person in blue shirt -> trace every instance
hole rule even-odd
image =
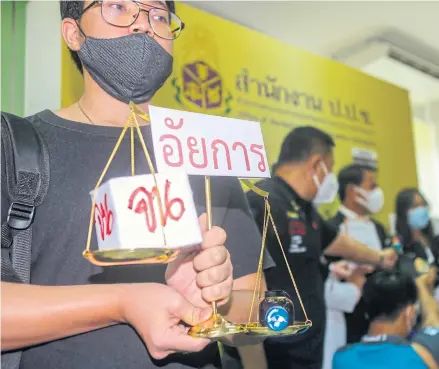
[[[363,289],[363,296],[367,305],[367,313],[371,322],[368,334],[364,336],[361,342],[347,346],[337,351],[333,358],[333,369],[366,369],[375,368],[398,369],[402,368],[415,369],[439,369],[439,310],[432,293],[436,277],[437,269],[432,269],[431,271],[420,276],[415,280],[408,274],[397,271],[382,271],[369,278]],[[423,320],[421,329],[412,335],[411,334],[417,317],[417,301],[419,301]],[[410,334],[412,339],[406,339]]]

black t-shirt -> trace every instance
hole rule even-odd
[[[338,233],[337,229],[326,223],[321,217],[312,203],[299,197],[295,191],[278,176],[258,182],[256,186],[269,193],[269,201],[272,213],[288,262],[293,274],[307,314],[313,324],[311,329],[301,335],[269,340],[268,343],[273,342],[276,349],[282,346],[292,354],[288,356],[300,357],[306,361],[313,362],[321,360],[325,322],[325,307],[323,281],[320,269],[320,258],[323,250],[333,242]],[[265,271],[268,289],[282,289],[287,291],[293,299],[296,315],[296,320],[301,321],[306,320],[298,300],[283,256],[275,234],[270,225],[267,236],[266,247],[275,262],[276,266]],[[264,218],[264,199],[253,192],[248,192],[247,197],[254,216],[261,232]]]
[[[36,211],[33,233],[31,283],[37,285],[81,285],[93,283],[152,282],[164,283],[165,265],[102,267],[91,265],[81,254],[85,248],[91,205],[90,192],[94,187],[110,155],[121,132],[122,128],[97,126],[69,121],[60,118],[50,111],[46,110],[30,118],[47,144],[50,158],[50,186],[44,202]],[[174,355],[160,362],[154,362],[150,357],[143,343],[132,328],[126,325],[118,325],[26,349],[22,358],[21,369],[35,368],[54,369],[94,369],[101,368],[148,369],[163,367],[175,369],[192,368],[213,368],[218,356],[217,344],[212,344],[200,354]],[[226,245],[231,255],[235,279],[256,272],[259,258],[261,239],[249,209],[245,196],[238,180],[230,177],[213,177],[212,184],[213,224],[223,227],[227,233]],[[106,179],[130,175],[130,139],[128,134],[123,141],[109,169]],[[190,180],[198,213],[205,212],[204,178],[195,175]],[[2,166],[1,221],[5,221],[9,204],[9,199],[5,182],[5,162],[2,154]],[[135,157],[137,174],[148,174],[148,166],[142,150],[137,141]],[[150,127],[142,127],[143,135],[152,155],[152,141]],[[92,249],[96,249],[96,238],[93,232]],[[273,265],[269,259],[267,266]],[[30,300],[29,309],[33,308]]]

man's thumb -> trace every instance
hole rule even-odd
[[[208,229],[208,222],[207,215],[208,214],[204,213],[198,218],[200,227],[202,233],[206,232]]]
[[[211,317],[213,312],[211,307],[202,308],[198,308],[194,306],[185,299],[184,302],[181,306],[180,319],[190,326],[194,326],[200,323],[207,321]]]

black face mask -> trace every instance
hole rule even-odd
[[[135,103],[142,103],[150,100],[153,96],[163,85],[172,73],[173,63],[173,57],[157,43],[154,39],[143,33],[115,38],[105,39],[92,38],[87,36],[78,53],[80,59],[84,67],[96,83],[111,96],[120,101],[127,103],[131,101]]]

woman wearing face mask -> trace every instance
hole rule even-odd
[[[429,213],[428,203],[419,191],[414,188],[401,190],[397,196],[396,205],[396,232],[403,247],[403,253],[415,260],[415,269],[420,270],[425,262],[430,265],[439,266],[439,245],[438,238],[435,239]]]

